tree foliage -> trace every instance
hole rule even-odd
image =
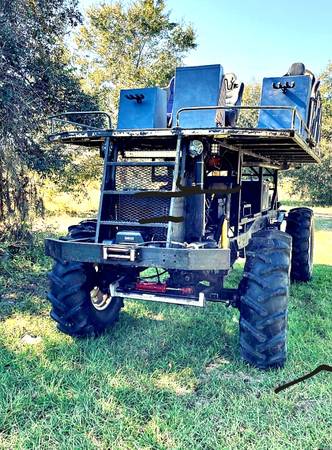
[[[110,111],[115,120],[120,89],[134,87],[159,85],[163,86],[167,85],[174,73],[176,66],[181,65],[184,55],[191,49],[196,47],[195,34],[191,26],[171,21],[164,1],[140,0],[133,2],[115,2],[111,4],[106,4],[88,9],[86,13],[86,21],[77,34],[78,52],[74,52],[73,62],[80,70],[84,90],[98,100],[99,108]],[[97,179],[98,170],[100,174],[100,161],[93,152],[80,151],[80,157],[66,166],[58,185],[61,190],[75,194],[80,191],[93,180]]]
[[[82,93],[79,82],[74,76],[72,69],[67,65],[67,57],[63,42],[66,31],[80,22],[80,15],[77,9],[77,0],[0,0],[0,222],[7,227],[11,225],[19,228],[27,219],[31,210],[40,205],[32,173],[46,174],[59,167],[63,158],[56,148],[49,148],[42,139],[45,133],[45,120],[48,115],[71,108],[96,108],[88,95]]]
[[[320,78],[322,83],[321,86],[321,91],[323,102],[323,109],[322,132],[322,136],[323,140],[330,142],[332,141],[332,62],[330,62],[322,74]]]
[[[121,1],[90,8],[87,12],[87,21],[81,28],[77,36],[78,54],[75,60],[81,68],[82,76],[87,92],[97,95],[102,107],[114,113],[117,109],[119,90],[125,88],[158,85],[167,85],[174,72],[176,66],[181,64],[184,56],[189,50],[196,47],[194,30],[191,26],[171,21],[169,13],[164,0],[138,0],[125,5]]]
[[[303,165],[301,168],[288,172],[287,175],[292,181],[292,192],[299,194],[303,198],[309,200],[310,204],[328,206],[332,205],[332,146],[324,139],[321,144],[321,163],[317,164],[311,164]]]
[[[261,86],[257,82],[253,84],[245,85],[242,102],[242,106],[257,106],[260,104],[261,90]],[[258,114],[258,110],[243,110],[240,114],[239,119],[238,126],[246,128],[253,128],[257,126]]]

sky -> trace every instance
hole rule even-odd
[[[166,0],[168,8],[171,12],[171,18],[175,21],[183,20],[192,24],[197,34],[198,48],[190,52],[185,61],[185,65],[223,64],[225,72],[233,72],[237,74],[238,78],[246,82],[260,81],[264,76],[282,76],[293,62],[303,62],[307,68],[319,75],[332,59],[332,0],[199,0]],[[80,0],[80,6],[83,12],[88,6],[100,4],[100,0]],[[111,0],[104,0],[105,3],[111,3]]]

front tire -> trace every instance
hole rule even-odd
[[[292,254],[291,273],[291,278],[293,281],[308,282],[312,278],[313,266],[314,234],[313,211],[309,208],[301,207],[292,209],[289,211],[287,219],[286,232],[292,236],[293,242]]]
[[[123,299],[117,297],[111,298],[105,281],[101,273],[96,271],[94,265],[85,263],[56,261],[52,271],[49,275],[50,283],[50,290],[48,294],[48,298],[52,305],[51,318],[57,322],[58,329],[64,333],[76,337],[85,337],[100,334],[113,325],[119,318],[119,314],[120,310],[123,306]],[[85,220],[76,225],[70,226],[65,240],[76,241],[94,242],[96,231],[96,220]]]
[[[96,271],[91,264],[87,264],[72,262],[57,262],[49,275],[50,283],[50,290],[48,297],[52,305],[51,318],[57,322],[57,326],[60,331],[74,337],[86,337],[100,334],[113,325],[119,318],[119,312],[123,305],[123,299],[117,297],[111,298],[107,298],[107,293],[103,294],[105,301],[96,302],[93,295],[94,290],[99,289],[99,284]]]
[[[291,245],[292,238],[287,234],[277,230],[264,230],[257,233],[252,237],[248,246],[243,278],[240,284],[241,295],[240,302],[240,350],[242,358],[250,364],[260,369],[265,370],[284,366],[287,352],[287,341],[286,337],[287,323]]]

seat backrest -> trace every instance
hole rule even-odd
[[[290,68],[285,76],[304,75],[311,77],[312,83],[309,108],[307,122],[308,129],[309,129],[316,144],[318,144],[320,139],[320,135],[321,117],[322,113],[321,108],[321,100],[319,90],[320,84],[320,80],[316,80],[315,76],[310,70],[306,69],[304,63],[294,63]]]
[[[301,63],[294,63],[285,76],[279,77],[264,78],[263,82],[261,100],[261,106],[288,107],[296,109],[307,125],[310,112],[310,100],[314,78],[312,73],[305,70],[305,66]],[[291,129],[292,125],[292,110],[278,109],[273,110],[261,110],[259,115],[258,124],[258,128],[275,129]],[[296,117],[295,124],[295,129],[300,130],[300,120]],[[306,132],[302,128],[302,133],[305,138]]]
[[[318,144],[320,140],[321,130],[322,106],[321,97],[319,89],[320,85],[320,80],[316,80],[313,84],[310,101],[309,116],[308,123],[308,127],[312,134],[312,136],[316,144]]]
[[[172,113],[173,115],[173,125],[174,127],[175,116],[178,110],[185,107],[214,106],[219,105],[221,93],[223,74],[223,69],[221,65],[206,65],[208,66],[180,67],[176,69],[175,81],[174,100]],[[211,128],[216,126],[216,110],[201,110],[180,113],[180,127],[187,128]]]
[[[292,76],[305,75],[306,69],[305,70],[305,65],[302,63],[293,63],[286,74],[284,75],[287,76]]]

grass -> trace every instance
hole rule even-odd
[[[284,369],[271,372],[261,372],[245,365],[239,358],[238,343],[238,312],[213,303],[203,310],[184,307],[127,301],[120,321],[113,330],[96,340],[74,340],[58,332],[49,317],[49,306],[45,298],[47,287],[46,274],[52,262],[43,255],[42,242],[45,232],[35,231],[35,244],[30,248],[12,251],[12,257],[7,260],[3,256],[0,272],[0,449],[179,449],[183,450],[234,449],[291,449],[332,449],[332,378],[330,373],[323,373],[276,395],[274,387],[302,375],[323,363],[332,364],[332,260],[331,255],[332,219],[324,217],[316,220],[317,234],[314,278],[310,283],[292,285],[289,312],[289,359]],[[242,267],[239,263],[228,281],[231,286],[240,279]],[[41,338],[28,343],[23,338],[28,336]]]

